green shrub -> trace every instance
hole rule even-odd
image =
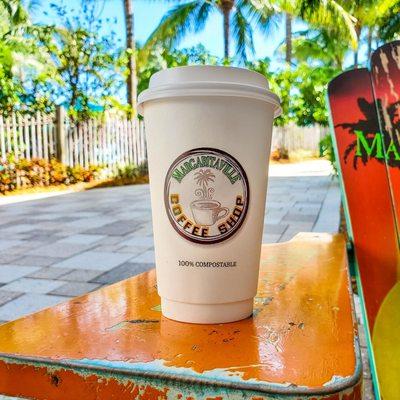
[[[90,166],[86,169],[80,166],[70,167],[65,165],[53,158],[49,161],[42,159],[20,159],[16,160],[12,155],[4,162],[0,162],[0,193],[4,194],[19,189],[63,185],[68,185],[80,182],[89,182],[97,178],[102,168],[97,166]]]
[[[122,167],[118,167],[117,172],[115,176],[115,178],[128,179],[134,179],[140,176],[140,172],[138,167],[134,164],[130,164]]]
[[[140,183],[148,183],[148,173],[147,162],[143,163],[139,166],[133,165],[128,165],[118,168],[116,172],[113,176],[106,179],[102,175],[103,167],[90,165],[87,169],[80,166],[71,167],[64,164],[53,158],[49,161],[42,159],[35,159],[29,160],[24,158],[16,160],[11,154],[5,162],[0,162],[0,194],[5,194],[19,189],[76,184],[80,182],[91,182],[95,180],[100,180],[92,187],[102,187]]]
[[[289,158],[289,153],[287,149],[285,147],[281,146],[272,151],[270,156],[273,161],[288,160]]]
[[[114,178],[119,179],[134,180],[138,178],[143,177],[148,175],[148,169],[147,162],[143,162],[142,164],[138,166],[134,164],[125,165],[125,166],[118,167],[117,172],[114,177]]]
[[[331,163],[334,175],[338,174],[335,154],[333,146],[332,135],[328,134],[320,140],[319,144],[320,150],[320,156],[323,157],[327,158],[330,162]]]

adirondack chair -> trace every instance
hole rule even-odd
[[[393,42],[378,48],[371,57],[370,70],[364,68],[345,72],[329,83],[328,91],[333,139],[341,182],[350,244],[354,252],[354,269],[363,311],[375,397],[387,400],[400,399],[400,342],[397,335],[400,328],[399,240],[398,230],[400,191],[399,105],[400,91],[400,42]]]

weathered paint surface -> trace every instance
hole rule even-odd
[[[345,245],[343,237],[320,234],[300,234],[292,242],[263,246],[259,291],[256,299],[254,317],[236,323],[213,325],[182,324],[162,317],[159,308],[159,298],[156,292],[154,271],[130,279],[7,324],[0,327],[0,392],[42,399],[82,399],[233,398],[276,398],[273,394],[290,399],[360,399],[360,363],[349,289]]]
[[[384,141],[386,154],[394,156],[389,164],[387,169],[397,227],[398,240],[400,244],[400,130],[400,112],[400,92],[399,88],[400,82],[400,41],[393,42],[385,44],[374,51],[371,57],[371,73],[376,102],[379,106],[378,109],[381,131],[384,137],[389,138],[394,146],[387,145],[388,140]],[[400,307],[400,251],[398,251],[397,276],[397,281],[387,294],[380,306],[373,329],[372,339],[382,398],[386,400],[398,400],[400,391],[400,343],[398,339],[398,331],[400,327],[399,311]]]
[[[119,400],[123,399],[166,400],[256,400],[274,400],[282,398],[289,400],[361,400],[362,387],[360,382],[349,388],[333,394],[321,395],[280,395],[264,393],[248,390],[243,390],[219,386],[197,385],[192,382],[168,381],[161,379],[136,376],[134,378],[103,372],[93,373],[75,368],[75,369],[60,368],[32,365],[26,361],[23,370],[18,364],[0,362],[0,374],[4,368],[8,370],[9,375],[17,374],[19,379],[23,384],[15,386],[15,379],[11,379],[3,383],[6,393],[37,399],[66,400],[84,399],[89,400]]]
[[[358,265],[360,273],[368,317],[369,327],[372,331],[377,313],[383,300],[389,291],[397,281],[397,271],[399,263],[399,252],[390,189],[388,184],[387,169],[385,163],[375,157],[368,157],[366,161],[356,154],[357,140],[354,133],[357,129],[368,136],[370,141],[374,134],[379,131],[379,127],[369,73],[367,69],[361,68],[356,70],[346,71],[330,82],[328,90],[331,113],[338,156],[338,162],[343,181],[342,186],[345,191],[345,198],[350,220],[350,227]]]
[[[344,202],[349,217],[348,226],[356,255],[359,292],[365,303],[367,336],[375,396],[387,400],[398,400],[400,385],[394,382],[400,382],[400,363],[397,355],[400,351],[398,336],[399,325],[395,325],[400,303],[395,303],[399,298],[395,295],[400,275],[399,225],[400,221],[400,167],[399,144],[400,132],[399,128],[400,70],[399,56],[400,52],[400,40],[378,48],[371,57],[371,72],[364,68],[344,72],[329,83],[328,89],[332,126],[336,145],[339,170],[345,195]],[[388,364],[387,357],[394,361]]]

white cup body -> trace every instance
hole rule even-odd
[[[188,95],[145,102],[143,106],[147,141],[158,291],[161,298],[162,311],[165,316],[179,321],[197,323],[224,323],[245,318],[252,314],[253,300],[257,289],[260,255],[264,222],[265,205],[273,121],[276,105],[258,99],[236,96],[192,96]],[[194,150],[204,148],[225,154],[238,162],[247,178],[246,213],[239,226],[230,237],[211,243],[196,242],[182,234],[171,221],[171,200],[166,190],[168,173],[178,158]],[[226,183],[218,170],[209,169],[216,177],[204,187],[196,183],[194,175],[198,168],[183,177],[185,196],[192,196],[193,200],[184,207],[184,215],[193,223],[215,232],[215,227],[223,223],[233,211],[233,204],[227,200],[235,184]],[[195,195],[196,189],[207,189],[211,187],[213,192],[207,200]],[[179,191],[179,184],[174,180],[174,191]],[[238,190],[243,194],[243,184]]]

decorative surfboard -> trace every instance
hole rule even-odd
[[[370,66],[374,95],[377,109],[381,134],[380,138],[384,151],[396,220],[397,231],[399,234],[400,212],[400,41],[395,41],[384,45],[374,51],[371,57]],[[398,398],[400,391],[400,344],[396,333],[400,328],[400,293],[399,270],[396,284],[387,295],[377,315],[373,333],[373,343],[376,349],[375,356],[378,367],[384,371],[380,380],[384,399]]]
[[[384,45],[373,52],[370,64],[372,83],[378,113],[380,128],[382,145],[385,150],[385,157],[388,168],[388,174],[394,201],[397,222],[400,222],[400,41],[396,41]]]
[[[343,73],[331,81],[328,87],[328,92],[333,138],[343,192],[345,193],[344,205],[348,220],[349,231],[354,247],[357,262],[356,275],[362,303],[365,304],[366,323],[373,338],[371,349],[371,338],[367,334],[376,393],[379,397],[379,389],[385,379],[386,367],[378,361],[375,369],[374,356],[379,355],[381,348],[380,339],[375,340],[375,329],[388,317],[385,304],[388,295],[395,286],[398,278],[399,252],[391,192],[388,180],[385,148],[379,127],[369,71],[365,69],[357,69]],[[399,334],[392,332],[393,338]],[[392,398],[384,396],[385,400]]]

